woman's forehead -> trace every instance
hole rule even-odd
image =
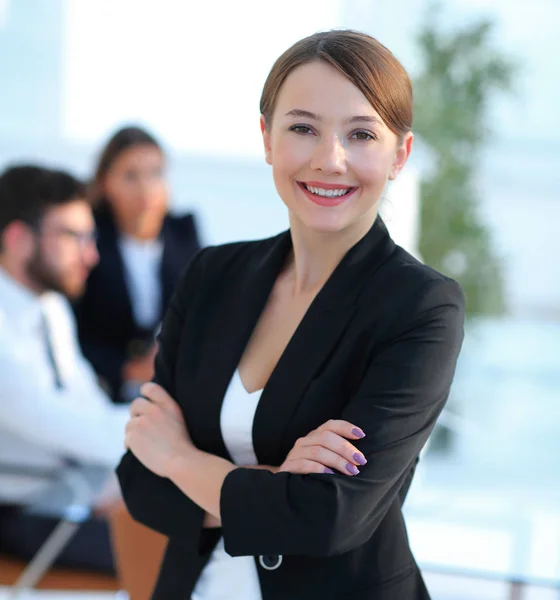
[[[316,116],[317,120],[334,118],[342,120],[349,120],[356,117],[367,117],[376,118],[381,122],[381,118],[358,87],[348,78],[332,66],[322,61],[314,61],[300,66],[293,70],[283,83],[279,91],[275,109],[275,116],[283,117],[288,116],[295,111],[306,111]]]

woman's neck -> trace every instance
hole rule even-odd
[[[131,224],[122,224],[118,227],[120,234],[141,243],[144,242],[152,242],[158,239],[161,229],[161,224],[156,227],[152,226],[140,226],[136,223]]]
[[[300,221],[290,215],[290,225],[293,247],[293,255],[285,273],[292,281],[294,295],[317,292],[329,278],[347,252],[351,248],[364,237],[373,225],[377,212],[367,215],[350,226],[337,232],[318,232],[307,227]]]

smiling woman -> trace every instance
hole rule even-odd
[[[357,87],[364,78],[347,68],[345,62],[336,66],[319,56],[292,69],[287,77],[276,76],[274,69],[265,86],[261,104],[263,133],[267,162],[272,165],[275,184],[290,213],[292,228],[298,221],[315,230],[339,231],[357,227],[364,233],[371,225],[378,209],[378,201],[388,180],[395,178],[406,162],[412,143],[410,102],[411,90],[402,110],[393,115],[389,109],[400,100],[391,93],[391,87],[400,91],[402,86],[383,86],[383,77],[365,73],[367,84]],[[275,67],[281,76],[285,67],[281,58]],[[328,212],[320,207],[337,208]],[[396,75],[384,76],[390,81]],[[386,114],[387,125],[380,114]],[[401,76],[409,79],[403,69]],[[281,80],[281,89],[275,89]],[[373,61],[369,68],[376,69]],[[304,46],[303,55],[309,52]]]
[[[339,30],[316,34],[298,42],[276,61],[263,90],[260,121],[266,160],[271,165],[276,188],[289,213],[290,230],[271,239],[208,248],[197,255],[187,269],[164,320],[153,381],[132,404],[126,435],[127,452],[118,471],[125,501],[133,517],[170,537],[169,545],[153,599],[238,600],[369,598],[379,600],[426,600],[430,598],[410,550],[401,510],[419,455],[447,399],[463,335],[464,300],[458,284],[420,263],[392,241],[378,213],[379,200],[388,181],[398,176],[411,152],[411,87],[407,73],[387,49],[366,34]]]

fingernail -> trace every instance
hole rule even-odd
[[[325,468],[324,471],[324,473],[328,474],[332,474],[336,473],[331,469],[329,468]]]
[[[361,454],[357,452],[353,454],[353,458],[361,465],[365,465],[367,463],[367,459]]]
[[[347,471],[353,475],[358,475],[359,473],[359,471],[356,466],[350,463],[347,463],[346,467]]]
[[[361,438],[365,437],[365,433],[360,429],[355,427],[355,428],[352,429],[352,434],[360,438]]]

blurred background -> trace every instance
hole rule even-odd
[[[117,127],[132,123],[147,127],[163,141],[168,153],[173,212],[195,212],[204,245],[269,236],[287,228],[287,217],[263,158],[258,120],[260,91],[274,59],[294,41],[317,30],[346,27],[364,30],[388,46],[407,68],[415,84],[415,148],[409,165],[387,194],[382,211],[396,240],[425,262],[461,281],[467,295],[467,334],[449,404],[426,449],[405,507],[411,542],[435,600],[560,599],[560,270],[557,265],[560,254],[560,124],[558,70],[560,7],[558,0],[447,0],[438,4],[422,0],[309,0],[206,2],[103,0],[0,0],[0,169],[15,161],[36,161],[90,178],[100,146]]]

